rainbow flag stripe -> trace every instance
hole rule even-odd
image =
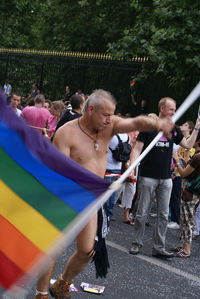
[[[47,256],[51,245],[64,236],[64,231],[69,224],[79,215],[108,188],[108,183],[102,179],[85,169],[59,151],[48,141],[26,125],[6,104],[3,94],[1,92],[0,97],[0,240],[0,285],[9,291],[20,280],[25,277],[28,278],[31,270],[39,258],[43,258]]]
[[[133,81],[132,79],[130,82],[130,87],[133,87],[135,83],[134,79]]]

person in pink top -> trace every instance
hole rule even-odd
[[[45,101],[45,97],[41,94],[40,94],[36,96],[34,100],[35,102],[35,106],[33,106],[25,107],[21,114],[21,116],[25,119],[29,126],[35,128],[33,129],[37,130],[40,135],[42,135],[43,130],[41,129],[46,128],[48,128],[50,119],[51,118],[51,114],[48,110],[43,107],[43,105]]]
[[[50,113],[51,111],[51,116],[49,122],[49,129],[48,136],[51,137],[53,136],[56,129],[56,128],[61,116],[61,114],[65,107],[64,103],[61,101],[53,101],[51,104]]]

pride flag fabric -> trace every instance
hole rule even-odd
[[[0,92],[0,285],[7,290],[11,289],[24,277],[28,278],[32,268],[38,260],[48,255],[49,248],[64,236],[64,230],[97,199],[108,187],[108,183],[79,165],[74,161],[64,155],[53,145],[47,140],[25,124],[24,120],[17,117],[10,107],[7,106],[4,95]]]
[[[130,83],[130,88],[132,88],[134,86],[135,82],[135,80],[131,80]]]

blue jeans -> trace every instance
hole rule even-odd
[[[115,203],[116,193],[115,191],[108,200],[107,203],[107,207],[109,220],[111,220],[113,217],[113,211]],[[119,178],[117,177],[106,177],[106,176],[103,178],[107,181],[112,183],[113,182],[117,180]],[[121,174],[121,170],[111,170],[107,169],[106,172],[107,173],[117,174]]]

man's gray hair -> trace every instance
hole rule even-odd
[[[85,103],[83,108],[83,112],[85,112],[89,109],[87,108],[91,105],[95,105],[94,106],[97,111],[101,106],[105,99],[109,101],[115,105],[116,105],[116,101],[115,99],[110,92],[106,91],[102,89],[97,89],[92,92],[92,93],[88,98]]]

